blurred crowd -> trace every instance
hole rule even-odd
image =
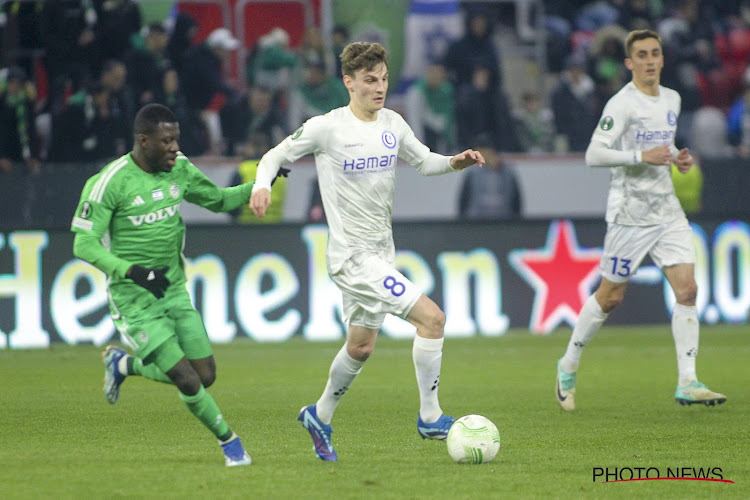
[[[132,143],[132,120],[140,106],[154,102],[165,104],[175,111],[181,126],[181,148],[186,155],[257,156],[264,152],[306,119],[348,103],[348,95],[336,74],[341,72],[335,57],[349,37],[345,29],[336,29],[333,50],[324,43],[318,27],[310,27],[300,47],[291,50],[287,33],[277,28],[259,39],[247,62],[248,73],[233,82],[225,76],[228,58],[241,44],[227,28],[214,29],[203,41],[195,42],[200,21],[180,11],[164,22],[144,24],[138,4],[131,0],[41,0],[37,1],[3,1],[0,20],[0,173],[23,168],[32,173],[38,172],[43,162],[88,162],[112,159],[130,150]]]
[[[107,160],[129,151],[131,122],[138,107],[153,101],[174,109],[181,122],[181,149],[188,155],[208,154],[256,158],[312,116],[346,104],[349,98],[342,83],[338,54],[351,37],[346,27],[337,26],[327,41],[318,27],[309,26],[300,45],[291,48],[289,34],[277,27],[257,40],[244,64],[246,73],[229,80],[225,65],[242,43],[226,27],[215,30],[199,43],[195,41],[199,20],[179,11],[164,22],[144,25],[137,2],[130,0],[1,1],[0,24],[0,172],[20,167],[36,173],[43,162]],[[689,146],[700,155],[750,157],[750,1],[696,0],[544,0],[547,92],[531,83],[511,100],[503,74],[504,55],[496,32],[519,17],[508,8],[519,9],[522,3],[461,2],[464,30],[426,63],[424,72],[395,102],[420,139],[437,152],[450,153],[474,145],[479,138],[498,152],[551,153],[584,151],[605,102],[629,80],[622,43],[629,29],[654,28],[662,35],[666,60],[661,84],[678,90],[683,98],[677,146]],[[519,43],[532,43],[540,34],[525,26]]]

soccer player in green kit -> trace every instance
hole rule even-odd
[[[229,188],[219,188],[179,151],[179,125],[173,111],[156,103],[143,107],[134,118],[134,150],[110,163],[86,182],[70,229],[75,232],[74,255],[92,264],[108,275],[108,294],[111,316],[117,328],[135,352],[135,357],[115,346],[108,346],[102,354],[105,367],[104,395],[111,404],[117,401],[121,384],[128,375],[140,375],[157,381],[174,384],[187,407],[218,439],[224,452],[226,466],[250,465],[251,461],[239,438],[229,427],[212,397],[206,390],[214,381],[216,369],[209,340],[200,315],[193,306],[187,291],[182,250],[184,245],[185,225],[179,213],[179,206],[183,199],[216,212],[227,212],[248,203],[253,182]]]

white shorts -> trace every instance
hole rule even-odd
[[[647,253],[658,267],[663,268],[678,264],[693,264],[695,260],[695,252],[693,240],[693,232],[686,218],[682,218],[677,220],[653,226],[633,226],[614,223],[608,223],[600,267],[601,275],[612,282],[621,283],[628,281],[636,272]]]
[[[423,293],[390,263],[377,256],[360,254],[347,260],[339,272],[330,277],[342,293],[344,321],[350,324],[378,330],[384,322],[385,315],[389,313],[404,319]]]

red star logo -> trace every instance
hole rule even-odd
[[[592,287],[599,277],[598,268],[602,252],[601,248],[593,249],[582,249],[578,245],[573,224],[569,221],[555,221],[550,225],[545,248],[514,250],[509,253],[509,261],[514,268],[535,290],[535,298],[531,314],[530,329],[535,333],[547,333],[564,321],[573,326],[584,303],[590,294]]]

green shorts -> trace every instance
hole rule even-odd
[[[211,345],[200,314],[193,306],[184,285],[169,289],[164,297],[154,302],[146,308],[125,316],[113,316],[113,320],[117,328],[138,357],[146,364],[153,362],[156,355],[160,358],[157,364],[163,371],[170,369],[183,357],[190,359],[202,359],[212,355]],[[166,342],[171,339],[177,342]],[[158,349],[162,344],[164,348]]]

